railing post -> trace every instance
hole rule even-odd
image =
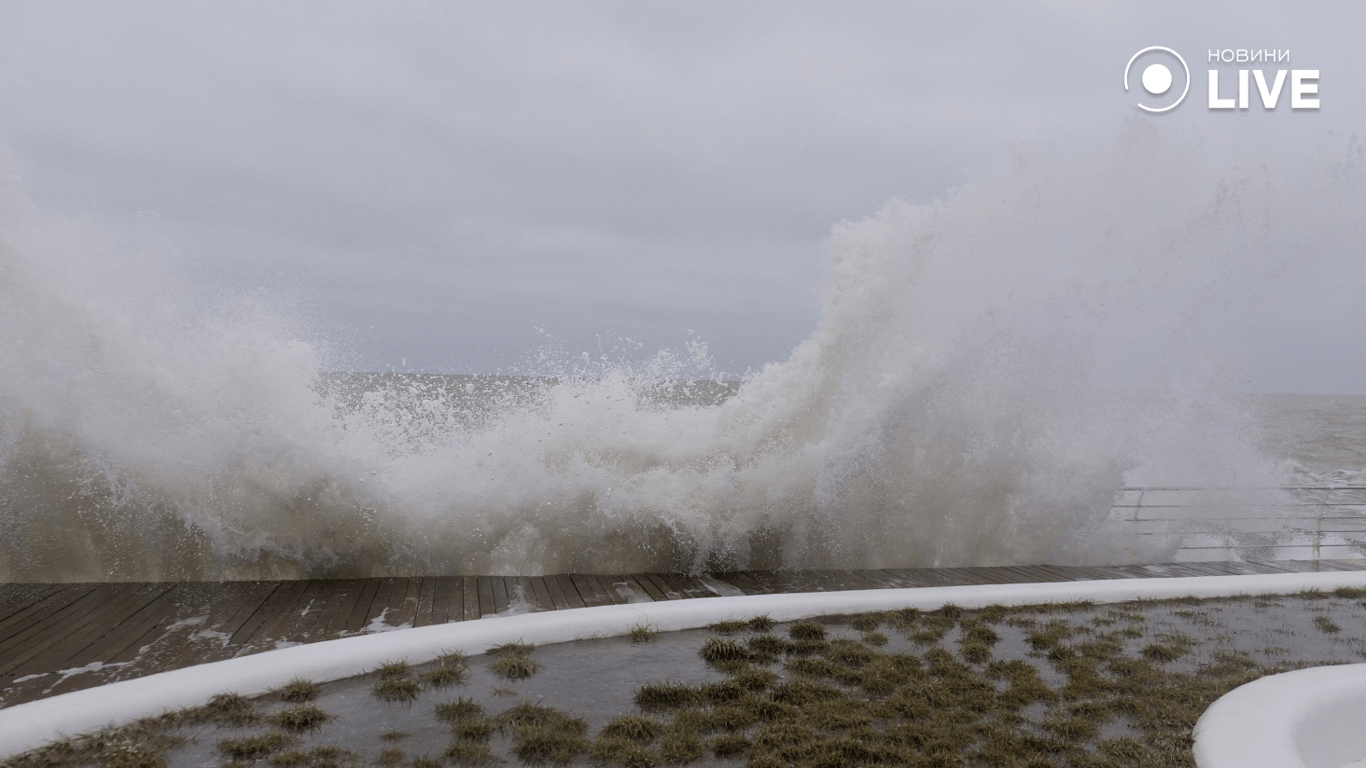
[[[1320,559],[1321,555],[1320,545],[1322,536],[1322,523],[1324,512],[1330,500],[1333,488],[1329,487],[1324,489],[1324,495],[1318,506],[1315,524],[1315,531],[1313,543],[1313,558],[1316,562]]]

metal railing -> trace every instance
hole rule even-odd
[[[1255,487],[1134,486],[1121,488],[1111,508],[1112,514],[1118,510],[1127,521],[1177,524],[1184,525],[1183,534],[1225,535],[1230,549],[1239,547],[1231,538],[1239,534],[1256,536],[1268,532],[1245,530],[1252,521],[1283,522],[1281,532],[1308,536],[1314,559],[1320,559],[1323,539],[1335,536],[1358,553],[1366,553],[1366,485],[1307,485],[1303,486]],[[1184,515],[1176,512],[1184,509],[1201,511],[1196,515]]]

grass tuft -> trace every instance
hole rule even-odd
[[[715,637],[708,637],[697,653],[699,657],[710,664],[721,662],[742,661],[748,661],[752,653],[744,646],[732,640]]]
[[[460,766],[485,766],[501,761],[495,756],[487,743],[477,742],[458,739],[450,744],[444,754],[445,758],[450,762]]]
[[[1334,634],[1341,631],[1341,626],[1325,616],[1316,616],[1313,621],[1316,627],[1321,631],[1328,634]]]
[[[261,759],[281,750],[292,743],[291,737],[278,732],[272,732],[263,735],[233,739],[220,740],[216,746],[217,752],[234,761],[248,761]]]
[[[644,711],[656,711],[702,705],[706,701],[699,686],[672,680],[648,684],[636,690],[633,702]]]
[[[315,731],[334,718],[316,705],[307,705],[281,711],[272,717],[272,722],[277,726],[285,730],[298,733]]]
[[[654,768],[658,763],[658,756],[637,742],[625,738],[599,734],[590,747],[589,754],[594,762],[601,765],[619,765],[628,768]]]
[[[509,655],[519,655],[524,656],[529,654],[534,651],[535,646],[523,641],[515,641],[491,647],[487,649],[486,654],[493,657]]]
[[[255,702],[236,693],[226,693],[214,696],[201,710],[209,720],[218,724],[234,727],[245,727],[260,722],[260,716],[257,711]]]
[[[663,732],[665,727],[662,723],[644,716],[628,714],[615,716],[599,732],[600,737],[616,739],[625,739],[638,744],[647,744],[658,738]]]
[[[747,624],[752,631],[764,633],[770,632],[776,623],[767,613],[750,618]],[[1364,591],[1363,597],[1366,597],[1366,591]]]
[[[643,623],[639,623],[632,626],[629,632],[629,636],[633,643],[646,643],[655,639],[658,635],[658,631],[649,625]]]
[[[412,673],[412,669],[406,660],[398,660],[385,663],[374,671],[382,678],[409,677]]]
[[[319,684],[300,678],[295,678],[276,691],[275,695],[282,701],[294,703],[304,703],[314,701],[319,695],[321,690]]]
[[[436,717],[439,721],[454,724],[464,721],[484,717],[484,707],[477,702],[465,697],[461,697],[457,700],[443,702],[436,705],[435,710]]]
[[[499,676],[509,680],[521,680],[529,678],[538,672],[541,666],[539,662],[525,655],[504,655],[496,658],[492,665],[493,671]]]
[[[737,634],[745,631],[750,627],[746,621],[732,620],[717,622],[707,625],[708,630],[717,634],[726,635]]]
[[[372,689],[372,694],[382,701],[389,703],[410,703],[417,698],[420,688],[419,682],[411,677],[385,676],[376,682]]]
[[[823,624],[812,621],[799,621],[792,624],[789,628],[788,634],[793,640],[800,641],[824,641],[827,635],[827,629]]]
[[[514,736],[513,752],[524,764],[535,765],[549,763],[560,765],[568,765],[579,755],[589,751],[591,744],[581,733],[557,725],[553,726],[530,726],[519,729]]]
[[[705,748],[701,739],[696,732],[683,728],[670,729],[661,740],[659,748],[661,758],[667,763],[678,765],[685,765],[696,761],[705,755]]]
[[[454,652],[441,655],[435,661],[435,666],[423,672],[420,676],[421,682],[433,689],[439,689],[455,685],[463,684],[467,678],[469,668],[468,659],[463,653]]]

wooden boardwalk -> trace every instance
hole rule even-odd
[[[0,584],[0,707],[115,681],[287,646],[400,627],[479,619],[505,613],[730,595],[887,588],[1322,571],[1366,570],[1366,559],[1341,560],[1185,563],[1103,567],[1028,566],[803,572],[735,572],[696,577],[674,574],[589,575],[571,574],[540,577],[426,577],[343,580],[63,584]]]

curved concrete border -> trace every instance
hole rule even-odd
[[[1195,725],[1195,757],[1200,768],[1239,768],[1261,765],[1291,768],[1344,768],[1366,758],[1366,663],[1308,668],[1262,678],[1231,691],[1210,706]]]
[[[538,644],[620,635],[643,623],[663,632],[697,628],[719,621],[765,614],[780,622],[829,614],[892,610],[909,606],[928,611],[949,603],[972,609],[996,603],[1008,606],[1087,600],[1100,603],[1183,597],[1224,597],[1366,586],[1366,571],[1342,572],[1118,580],[1031,584],[1014,584],[742,596],[645,603],[535,613],[423,627],[302,645],[146,676],[0,709],[0,758],[38,747],[55,739],[203,703],[216,694],[231,691],[253,696],[280,686],[298,676],[321,682],[362,674],[389,660],[404,659],[414,664],[426,663],[447,650],[477,654],[492,646],[518,640]]]

